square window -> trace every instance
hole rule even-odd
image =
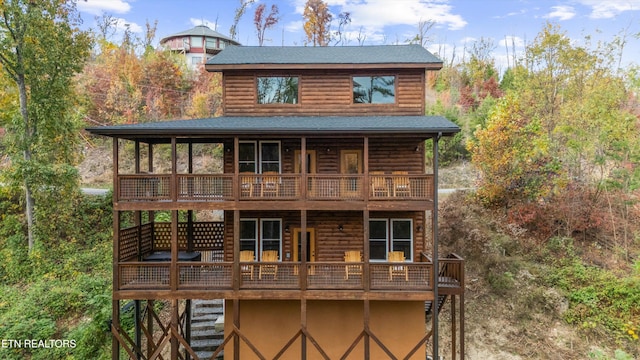
[[[298,104],[298,77],[257,77],[257,100],[258,104]]]
[[[382,104],[391,104],[395,103],[395,76],[354,76],[352,80],[353,86],[353,103]]]

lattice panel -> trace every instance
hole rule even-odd
[[[193,245],[195,250],[223,250],[224,238],[224,222],[198,222],[193,224]],[[186,238],[186,231],[185,236]]]
[[[171,240],[171,223],[155,222],[154,224],[154,228],[153,251],[166,251],[170,250]]]
[[[194,250],[222,250],[224,241],[224,222],[195,222],[193,225],[193,244]],[[155,222],[154,251],[169,251],[171,247],[171,223],[163,223]],[[188,223],[178,223],[178,238],[179,250],[187,250]]]
[[[153,223],[148,223],[141,226],[141,254],[147,254],[153,251]]]
[[[122,229],[120,230],[119,239],[119,261],[124,261],[129,260],[136,257],[138,253],[138,227],[131,227],[133,228]]]

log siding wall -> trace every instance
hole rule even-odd
[[[327,262],[340,262],[344,260],[344,252],[348,250],[358,250],[363,251],[363,212],[351,212],[309,211],[307,215],[307,228],[315,228],[315,235],[316,261]],[[300,217],[300,211],[247,211],[240,214],[241,218],[251,219],[272,218],[282,219],[282,250],[285,257],[282,261],[293,261],[292,258],[286,258],[287,252],[293,258],[293,228],[301,228]],[[424,237],[424,230],[430,228],[425,223],[425,212],[407,212],[370,212],[369,219],[413,219],[413,261],[420,261],[419,253],[425,250]],[[225,213],[225,238],[224,243],[225,261],[233,261],[233,212],[229,211]],[[288,233],[283,230],[286,225],[291,229]],[[341,232],[338,228],[339,224],[344,228]]]
[[[424,153],[422,149],[424,144],[421,138],[408,138],[400,140],[389,137],[390,138],[369,138],[369,171],[384,171],[389,173],[393,171],[407,171],[414,174],[424,173]],[[307,150],[316,150],[317,174],[340,174],[340,150],[363,149],[363,139],[307,139]],[[281,173],[294,173],[294,158],[295,150],[300,150],[300,139],[283,139],[281,143],[281,162],[282,166]],[[234,173],[233,152],[224,151],[224,173]],[[232,143],[225,143],[225,148],[232,148]],[[250,138],[240,140],[256,140]]]
[[[381,71],[371,70],[328,71],[314,70],[292,72],[272,71],[267,72],[253,71],[234,72],[230,71],[225,72],[223,78],[224,96],[224,116],[337,116],[394,115],[424,115],[425,83],[425,71],[420,69],[402,69],[394,71],[385,70]],[[352,95],[352,76],[372,76],[375,75],[396,75],[396,104],[353,104]],[[297,76],[299,80],[299,104],[257,104],[256,78],[260,76]]]

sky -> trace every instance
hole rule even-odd
[[[522,55],[525,45],[532,42],[547,22],[557,24],[577,45],[584,45],[585,34],[591,36],[592,42],[613,40],[615,36],[627,34],[623,58],[623,65],[640,63],[640,38],[632,36],[640,33],[640,0],[325,0],[333,17],[332,29],[337,29],[339,13],[348,12],[352,21],[344,29],[344,46],[405,44],[417,34],[419,22],[432,22],[433,26],[427,32],[427,48],[446,62],[459,61],[469,56],[469,49],[480,40],[493,46],[492,54],[499,70],[506,70],[514,56]],[[156,44],[163,37],[203,24],[227,36],[241,0],[85,0],[77,3],[85,27],[96,27],[95,17],[107,14],[117,18],[120,30],[127,26],[139,36],[143,38],[146,21],[152,23],[157,20]],[[253,16],[257,5],[264,2],[269,10],[273,4],[278,6],[280,17],[278,24],[266,32],[264,46],[305,46],[302,14],[306,0],[255,0],[238,23],[236,40],[243,45],[258,45]],[[121,34],[116,33],[113,40],[117,41]]]

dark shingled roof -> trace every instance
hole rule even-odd
[[[223,135],[275,135],[288,136],[301,134],[322,136],[358,134],[377,135],[430,136],[435,134],[450,135],[460,131],[459,127],[442,116],[305,116],[291,117],[275,116],[277,117],[221,117],[191,120],[182,120],[87,128],[93,134],[116,137],[149,137]]]
[[[419,67],[432,67],[436,65],[441,67],[442,61],[419,45],[384,45],[382,46],[345,46],[323,47],[304,47],[296,46],[276,47],[230,46],[212,58],[207,63],[207,69],[213,70],[231,65],[295,64],[299,65],[318,64],[346,64],[415,65]]]

